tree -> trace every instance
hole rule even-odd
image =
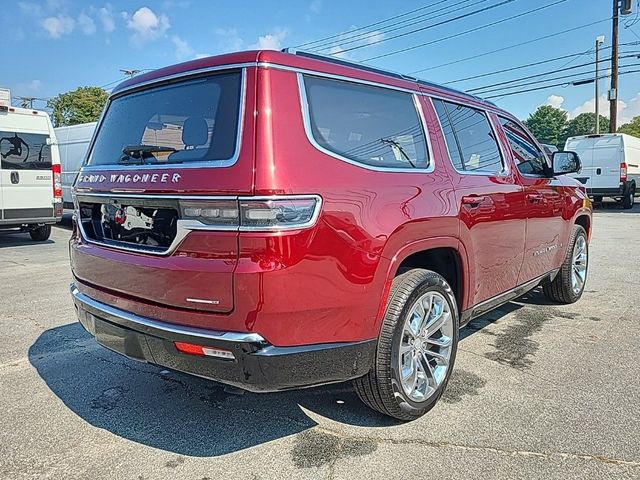
[[[590,112],[580,114],[568,122],[562,133],[560,140],[560,147],[563,147],[568,137],[593,134],[595,133],[595,113]],[[600,133],[609,133],[609,119],[601,115],[599,117],[600,129]]]
[[[99,87],[84,86],[59,95],[48,101],[47,106],[52,109],[54,127],[79,124],[97,121],[106,102],[108,97],[107,92]]]
[[[529,115],[528,119],[524,123],[531,131],[538,141],[542,143],[552,144],[558,146],[560,142],[560,138],[567,121],[567,112],[549,105],[544,105],[537,108],[535,112]]]
[[[619,127],[618,132],[640,137],[640,116],[635,116],[630,122],[623,125]]]

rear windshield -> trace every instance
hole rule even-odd
[[[0,131],[0,150],[1,168],[6,169],[51,169],[51,148],[47,143],[48,135],[44,134],[7,132]]]
[[[239,128],[241,73],[237,71],[178,82],[118,97],[111,101],[101,125],[87,165],[167,164],[228,160],[234,158]]]

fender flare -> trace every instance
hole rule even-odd
[[[386,269],[384,286],[376,316],[376,330],[379,331],[385,312],[388,298],[392,283],[398,268],[404,260],[413,254],[421,251],[439,248],[451,248],[457,253],[460,265],[461,285],[461,292],[459,292],[459,309],[461,315],[463,309],[468,308],[465,303],[468,301],[471,284],[470,280],[473,275],[468,256],[467,251],[463,244],[458,238],[451,236],[439,236],[413,241],[404,245],[390,258],[385,251],[381,256],[389,262]]]

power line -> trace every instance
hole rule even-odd
[[[337,55],[358,49],[367,47],[409,35],[449,23],[481,13],[519,0],[504,0],[496,4],[485,7],[448,19],[416,29],[372,42],[365,45],[360,45],[340,50],[332,53],[332,55]],[[568,0],[558,0],[558,3],[563,2]],[[380,57],[372,57],[376,59]],[[372,59],[368,59],[364,61],[371,60]]]
[[[371,38],[383,34],[387,34],[391,32],[399,30],[447,15],[488,1],[490,0],[477,0],[470,5],[462,6],[463,4],[468,3],[473,0],[463,0],[457,4],[449,4],[444,7],[407,19],[387,25],[379,29],[375,29],[351,36],[340,36],[336,39],[313,47],[313,51],[317,51],[328,48],[331,46],[337,46],[341,47],[353,43],[366,41]],[[443,12],[436,15],[433,15],[439,12]]]
[[[521,46],[527,45],[536,42],[568,33],[611,20],[611,16],[607,18],[603,19],[554,33],[539,37],[526,41],[506,46],[501,48],[454,60],[433,66],[410,72],[408,73],[411,75],[448,66],[454,64],[456,64],[475,59]]]
[[[317,40],[311,41],[301,44],[295,46],[295,48],[300,48],[305,47],[334,38],[337,38],[344,35],[349,34],[356,32],[382,24],[395,19],[410,15],[423,10],[443,3],[446,3],[450,0],[442,0],[429,4],[428,4],[410,11],[387,18],[373,23],[344,32],[325,37]]]
[[[476,94],[482,95],[490,93],[508,90],[516,88],[526,87],[556,80],[572,78],[579,76],[588,75],[592,73],[592,71],[585,71],[581,72],[576,72],[566,75],[558,76],[545,79],[537,80],[531,82],[527,82],[522,84],[506,86],[488,89],[482,92]],[[624,67],[640,66],[640,63],[625,65]],[[635,54],[634,57],[638,57]]]
[[[475,75],[444,82],[443,85],[449,85],[465,81],[477,79],[522,69],[530,67],[554,62],[563,59],[582,56],[592,51],[594,49],[589,49],[589,50],[561,56],[516,66]],[[620,45],[640,45],[640,42],[629,42]],[[602,47],[602,49],[612,48],[609,46],[607,47]]]
[[[365,59],[363,62],[366,62],[402,53],[420,48],[464,35],[500,24],[518,18],[531,14],[567,1],[569,0],[557,0],[557,1],[508,17],[451,35],[420,44],[379,55]],[[492,7],[499,6],[502,4],[497,4]],[[343,52],[335,52],[339,54]],[[356,47],[352,47],[354,50]],[[350,51],[348,49],[344,51]],[[392,39],[393,37],[388,38]]]
[[[484,97],[485,99],[500,98],[508,96],[531,92],[534,91],[561,86],[567,86],[574,82],[564,82],[560,83],[527,89],[514,92],[510,92],[496,95]],[[619,72],[619,75],[622,75],[636,73],[640,73],[640,69],[639,69],[622,72]],[[598,80],[605,78],[610,78],[612,75],[608,74],[598,77]],[[584,79],[587,80],[594,80],[592,79]]]
[[[594,65],[594,62],[587,62],[570,67],[564,68],[558,68],[544,72],[521,77],[482,86],[466,90],[468,93],[476,92],[490,88],[509,84],[531,79],[538,77],[560,72],[572,70],[588,66]],[[620,58],[627,58],[638,57],[638,53],[635,53],[618,57]],[[597,63],[603,63],[609,60],[607,59],[600,59]]]

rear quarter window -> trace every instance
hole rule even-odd
[[[360,84],[351,82],[303,75],[303,87],[308,109],[308,124],[311,136],[320,147],[353,163],[385,169],[426,169],[429,165],[429,161],[423,126],[412,94],[379,87]]]

